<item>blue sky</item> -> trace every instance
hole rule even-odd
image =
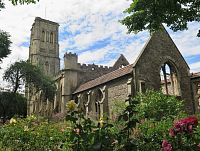
[[[86,0],[82,1],[78,0],[41,0],[36,4],[20,6],[12,6],[9,1],[6,1],[6,8],[0,12],[0,29],[9,32],[11,35],[11,39],[13,43],[11,49],[13,50],[9,57],[3,60],[1,67],[3,68],[0,72],[0,80],[2,84],[1,76],[6,68],[15,61],[24,60],[28,58],[28,51],[30,36],[30,31],[32,24],[37,16],[57,22],[60,24],[59,33],[60,57],[62,59],[65,52],[71,52],[79,54],[79,63],[93,63],[111,66],[120,54],[124,54],[130,63],[133,63],[142,48],[149,37],[149,32],[143,32],[136,34],[127,34],[127,30],[125,26],[121,25],[118,21],[124,17],[123,11],[128,7],[131,2],[130,0]],[[200,38],[195,37],[200,26],[200,23],[194,22],[189,24],[189,29],[186,31],[173,32],[167,28],[170,35],[191,68],[191,72],[196,72],[200,71]]]

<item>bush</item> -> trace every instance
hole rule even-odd
[[[0,116],[2,119],[3,123],[4,123],[9,119],[15,115],[19,116],[26,117],[27,111],[27,103],[26,98],[21,95],[21,94],[9,92],[0,92]]]
[[[56,151],[62,150],[71,151],[103,151],[101,150],[110,151],[142,151],[146,150],[151,151],[162,151],[160,150],[169,151],[185,151],[187,150],[196,151],[200,149],[200,127],[198,122],[200,115],[196,115],[189,118],[187,114],[181,114],[182,102],[171,96],[166,96],[158,92],[149,91],[144,94],[140,94],[136,98],[127,100],[128,104],[119,117],[118,121],[112,123],[106,118],[102,117],[97,121],[95,122],[90,119],[85,117],[82,111],[77,109],[77,107],[74,101],[69,101],[67,104],[67,113],[65,122],[53,123],[49,123],[48,120],[40,117],[30,116],[24,119],[18,119],[12,118],[9,124],[0,127],[0,148],[3,150],[24,151],[22,150],[39,151],[45,151],[49,150]]]
[[[136,97],[136,99],[140,101],[140,103],[136,108],[138,112],[139,117],[142,118],[153,119],[159,121],[166,118],[175,118],[181,112],[183,112],[183,101],[176,99],[176,97],[174,96],[165,95],[161,92],[151,91],[153,90],[149,90],[142,94],[138,94]]]
[[[37,150],[38,151],[57,150],[61,150],[62,144],[65,140],[65,133],[63,133],[62,129],[56,125],[47,123],[47,120],[43,119],[39,119],[34,116],[30,116],[25,119],[16,119],[12,118],[10,121],[12,123],[0,127],[0,148],[5,149],[3,150],[9,149],[15,151],[21,151],[28,150],[33,151]]]

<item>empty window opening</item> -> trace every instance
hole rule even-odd
[[[49,42],[49,32],[46,32],[46,42]]]
[[[96,95],[95,104],[95,110],[96,114],[96,118],[98,121],[101,115],[101,111],[100,102],[102,101],[103,95],[100,89],[99,88]]]
[[[45,40],[45,33],[46,32],[42,31],[42,42],[46,41]]]
[[[166,63],[161,66],[160,74],[161,86],[161,88],[162,92],[167,95],[173,95],[180,96],[180,92],[179,83],[177,72],[175,66],[173,66],[173,65],[169,63]]]
[[[50,37],[50,43],[53,43],[53,32],[51,32]]]

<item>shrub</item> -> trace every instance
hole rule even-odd
[[[168,135],[166,135],[165,139],[162,144],[165,144],[165,145],[162,146],[164,150],[165,151],[167,151],[166,145],[165,142],[166,141],[170,144],[173,151],[180,151],[178,150],[184,151],[188,151],[188,150],[192,151],[196,151],[200,150],[200,128],[198,124],[198,120],[196,117],[192,116],[174,122],[173,127],[170,128],[168,132]]]
[[[61,150],[61,146],[62,144],[65,140],[65,136],[63,132],[62,132],[60,128],[53,124],[49,124],[46,120],[42,118],[42,119],[37,118],[34,116],[30,116],[25,119],[17,119],[11,118],[11,123],[0,127],[0,148],[5,149],[3,150],[9,149],[15,151],[19,151],[28,150],[33,151],[37,150],[38,151],[57,150]]]
[[[171,96],[165,95],[161,92],[151,91],[153,90],[149,90],[142,94],[138,94],[136,97],[137,100],[140,100],[140,104],[137,107],[138,114],[140,118],[154,119],[155,120],[159,121],[164,118],[175,118],[179,113],[183,111],[183,101],[176,99],[176,97],[175,96]]]

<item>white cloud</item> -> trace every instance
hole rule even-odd
[[[200,61],[195,63],[190,64],[191,72],[200,72]]]
[[[86,63],[98,61],[104,59],[104,57],[107,53],[108,54],[109,51],[112,51],[113,48],[109,46],[101,49],[99,49],[95,51],[87,51],[80,54],[78,58],[80,63]]]
[[[185,57],[193,55],[200,54],[200,38],[197,37],[197,33],[199,29],[199,23],[195,22],[191,23],[188,25],[189,29],[184,31],[174,32],[170,31],[170,35],[179,49],[180,51],[183,55]]]

